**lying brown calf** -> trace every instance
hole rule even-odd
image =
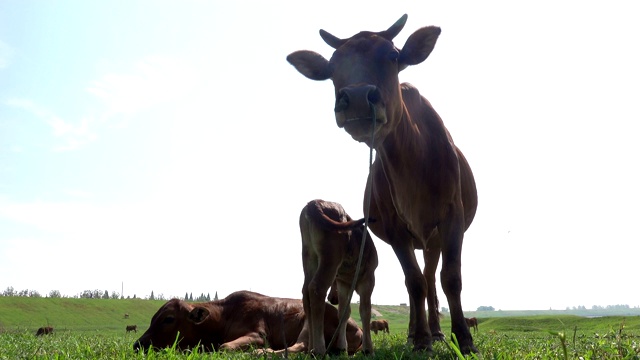
[[[300,217],[300,228],[302,239],[302,259],[305,278],[302,291],[305,312],[309,323],[310,339],[309,348],[315,355],[324,355],[327,344],[323,335],[326,331],[324,327],[325,296],[331,286],[333,298],[329,300],[336,304],[336,292],[340,315],[345,311],[349,316],[351,308],[348,299],[354,277],[357,278],[355,290],[360,297],[359,313],[362,321],[363,337],[363,351],[367,354],[374,353],[370,334],[371,298],[375,283],[374,272],[378,264],[377,252],[372,239],[363,227],[364,219],[354,221],[345,211],[340,204],[321,200],[312,200],[302,209]],[[341,327],[336,340],[337,348],[346,349],[346,328]],[[358,274],[356,268],[363,239],[363,232],[365,232],[365,244],[362,262]]]
[[[161,307],[152,318],[149,328],[133,345],[134,350],[153,348],[164,348],[173,346],[179,333],[177,348],[184,350],[201,346],[205,351],[232,350],[245,350],[268,347],[273,350],[286,349],[294,353],[307,350],[308,332],[303,330],[305,315],[302,300],[270,297],[249,291],[239,291],[231,294],[224,299],[201,303],[188,303],[178,299],[171,299]],[[361,346],[362,340],[362,332],[352,318],[347,325],[348,352],[353,355]],[[338,324],[337,308],[326,303],[325,318],[325,337],[330,339]]]

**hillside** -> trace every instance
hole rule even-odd
[[[35,331],[38,327],[47,325],[54,326],[57,330],[72,329],[81,331],[96,330],[115,330],[124,329],[126,325],[135,324],[140,328],[146,328],[152,316],[165,301],[133,299],[120,300],[106,299],[47,298],[15,297],[0,297],[0,330],[28,329]],[[129,314],[129,318],[125,319],[123,314]]]
[[[153,315],[165,301],[133,299],[123,300],[101,299],[8,297],[0,297],[0,331],[35,331],[39,326],[51,325],[58,331],[112,331],[123,332],[127,325],[137,325],[139,330],[145,331]],[[608,331],[618,329],[623,323],[626,330],[640,334],[640,316],[617,316],[595,317],[570,315],[565,311],[526,311],[522,312],[494,311],[488,314],[467,312],[466,316],[476,316],[479,320],[480,331],[520,331],[524,332],[535,331],[572,331],[576,328],[580,331],[588,333]],[[373,305],[373,319],[388,319],[392,333],[406,333],[409,316],[409,306]],[[450,320],[445,313],[440,325],[447,334],[450,330]],[[360,322],[357,304],[352,304],[352,316],[356,321]],[[123,318],[125,313],[130,315],[128,319]]]

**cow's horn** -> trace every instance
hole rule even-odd
[[[398,35],[405,25],[407,20],[408,16],[407,14],[404,14],[401,18],[394,23],[390,28],[380,33],[381,36],[390,41],[391,41]]]
[[[337,49],[341,46],[346,42],[346,40],[340,39],[326,31],[321,29],[319,32],[322,38],[327,44],[335,49]]]

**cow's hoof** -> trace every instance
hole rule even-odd
[[[432,340],[435,341],[443,341],[446,339],[444,333],[443,333],[440,331],[436,332],[432,332]]]
[[[414,353],[418,353],[423,354],[428,358],[430,358],[434,353],[432,346],[421,348],[414,346],[413,351]]]
[[[418,342],[417,339],[414,343],[413,352],[425,352],[429,354],[433,353],[433,350],[432,345],[430,341],[426,341]]]
[[[373,356],[374,354],[374,350],[365,349],[362,351],[365,356]]]
[[[347,350],[345,349],[341,349],[333,348],[329,350],[325,353],[328,355],[334,356],[338,355],[347,354]]]
[[[469,344],[465,345],[461,345],[461,349],[460,349],[463,354],[479,353],[478,349],[472,344]]]

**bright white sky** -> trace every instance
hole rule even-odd
[[[319,6],[299,2],[165,1],[0,1],[0,288],[33,289],[44,295],[55,289],[68,296],[95,289],[120,292],[123,281],[125,296],[207,294],[223,296],[244,288],[274,296],[299,298],[303,279],[297,216],[307,201],[317,198],[340,202],[353,217],[362,217],[362,199],[368,165],[368,149],[335,125],[332,83],[307,80],[284,60],[294,50],[311,49],[329,58],[333,50],[321,40],[318,31],[321,27],[339,37],[348,37],[361,30],[384,30],[405,13],[409,14],[408,24],[395,41],[399,48],[416,28],[437,24],[443,31],[432,55],[423,63],[402,72],[401,79],[416,85],[435,107],[472,166],[480,195],[477,217],[466,235],[463,253],[463,308],[471,311],[482,305],[503,309],[559,309],[581,305],[640,304],[636,285],[639,240],[637,230],[640,175],[638,170],[640,105],[640,27],[636,1],[437,2],[396,0],[383,7],[368,2],[323,1]],[[390,247],[376,238],[380,260],[373,300],[377,305],[408,302],[401,269]]]

